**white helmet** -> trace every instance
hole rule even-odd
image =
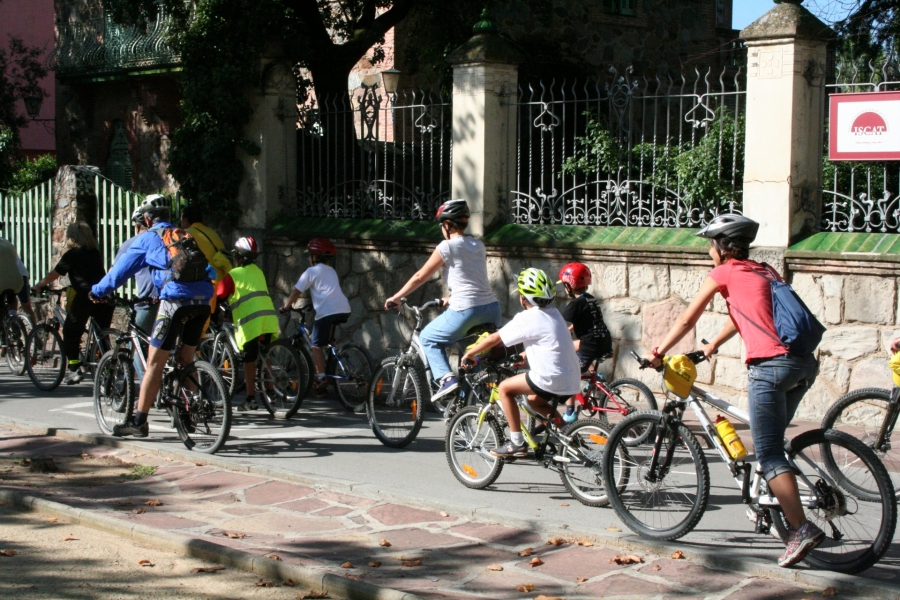
[[[166,196],[159,194],[151,194],[146,197],[138,208],[135,213],[139,212],[142,214],[146,214],[152,216],[168,213],[170,209],[170,201]]]

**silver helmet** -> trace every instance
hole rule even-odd
[[[759,223],[742,215],[733,213],[718,215],[705,227],[698,232],[697,236],[711,239],[726,238],[736,243],[744,245],[748,245],[755,240],[759,227]]]

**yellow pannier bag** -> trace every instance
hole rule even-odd
[[[677,355],[670,357],[666,357],[662,360],[666,366],[664,376],[665,387],[680,398],[687,398],[694,382],[697,376],[697,370],[695,365],[689,358],[684,355]]]

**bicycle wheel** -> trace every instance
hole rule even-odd
[[[603,390],[593,387],[589,397],[589,404],[605,410],[593,411],[591,415],[604,423],[606,428],[611,431],[629,414],[644,410],[658,410],[656,398],[648,387],[637,379],[624,378],[613,381],[605,386],[614,396],[614,401]],[[625,436],[626,445],[634,445],[645,441],[650,433],[650,429],[639,430],[635,428]],[[627,413],[616,412],[616,409],[624,409]]]
[[[196,361],[180,370],[180,375],[173,387],[171,400],[174,413],[175,426],[179,436],[187,448],[194,451],[211,454],[219,450],[225,442],[230,431],[232,413],[225,386],[220,375],[210,364],[203,361]]]
[[[802,472],[797,478],[801,496],[815,498],[815,507],[805,506],[806,517],[826,532],[826,539],[803,559],[812,567],[850,574],[858,573],[874,565],[887,551],[893,538],[897,518],[893,487],[886,469],[872,450],[862,442],[847,434],[836,430],[814,430],[802,434],[790,442],[789,457]],[[782,536],[788,536],[787,526],[780,509],[769,509],[773,524]],[[823,456],[827,452],[835,460],[830,467]],[[862,490],[872,490],[871,494],[858,494]],[[830,479],[824,476],[827,469]],[[825,462],[825,470],[819,465]]]
[[[492,414],[487,414],[479,427],[478,421],[481,407],[474,406],[463,409],[456,413],[447,426],[445,437],[445,451],[447,463],[457,480],[467,487],[474,489],[482,489],[492,484],[501,473],[504,461],[491,455],[490,451],[497,449],[503,443],[504,437],[500,426]]]
[[[306,389],[310,376],[305,360],[301,356],[291,345],[283,341],[278,341],[268,346],[261,354],[260,359],[257,363],[257,387],[264,405],[271,415],[277,418],[288,419],[295,415],[301,406],[304,397],[300,391]]]
[[[396,356],[383,359],[372,379],[366,405],[368,419],[374,434],[384,445],[395,448],[402,448],[413,441],[421,428],[423,420],[423,407],[425,383],[416,368],[399,365],[404,357]]]
[[[340,403],[347,411],[356,413],[364,411],[368,394],[368,387],[371,382],[374,369],[374,362],[369,352],[364,348],[356,344],[348,343],[337,348],[337,358],[333,355],[329,357],[326,372],[335,376],[333,380]]]
[[[886,468],[895,490],[900,498],[900,432],[893,430],[882,438],[882,430],[885,420],[889,415],[889,411],[892,391],[886,389],[874,388],[865,388],[852,391],[839,398],[830,408],[823,419],[821,426],[824,429],[834,429],[844,432],[861,441],[875,452]],[[896,424],[896,415],[893,423],[889,425],[893,428]]]
[[[42,324],[35,327],[26,339],[25,356],[26,369],[31,380],[37,388],[46,391],[50,391],[58,387],[64,378],[67,366],[62,339],[56,327],[46,324]]]
[[[27,335],[23,326],[19,320],[14,318],[8,318],[4,321],[6,332],[7,345],[6,352],[6,358],[7,364],[12,374],[16,376],[22,375],[25,370],[25,348]]]
[[[583,458],[567,447],[562,448],[561,455],[566,461],[561,463],[560,478],[571,495],[580,502],[588,506],[599,507],[608,505],[609,501],[603,485],[602,468],[603,455],[609,436],[609,431],[601,421],[596,419],[584,419],[567,425],[561,433],[572,438],[571,445],[579,450]],[[628,470],[624,466],[627,462],[627,454],[625,446],[618,446],[617,451],[622,454],[615,462],[621,469],[615,478],[620,488]]]
[[[134,374],[133,362],[126,351],[116,356],[114,350],[110,350],[100,360],[95,371],[93,395],[95,417],[102,432],[108,435],[112,434],[115,425],[124,423],[133,413],[135,397]]]
[[[101,331],[96,338],[93,338],[90,347],[83,355],[82,365],[85,373],[93,377],[100,360],[105,353],[112,349],[117,339],[124,335],[121,331],[112,328],[108,328]]]
[[[237,383],[238,376],[236,367],[237,363],[234,352],[229,343],[220,343],[216,349],[216,338],[206,338],[201,341],[197,348],[197,355],[200,360],[207,362],[213,366],[219,373],[225,385],[227,395],[230,400],[234,394]]]
[[[646,411],[632,414],[622,420],[609,436],[604,454],[603,467],[604,486],[610,502],[618,516],[632,531],[646,537],[663,540],[674,540],[690,532],[700,520],[709,500],[710,486],[708,466],[699,444],[685,424],[669,425],[659,450],[660,468],[664,465],[663,459],[671,453],[672,460],[667,471],[653,475],[649,470],[653,456],[656,435],[639,444],[629,445],[626,440],[630,433],[638,428],[657,428],[665,422],[666,415],[657,411]]]
[[[306,372],[309,373],[309,380],[306,384],[306,388],[303,392],[302,396],[309,399],[309,395],[312,391],[313,385],[315,383],[316,363],[313,361],[312,352],[306,344],[297,342],[296,339],[291,340],[291,347],[298,352],[306,363]]]

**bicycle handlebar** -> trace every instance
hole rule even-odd
[[[632,349],[631,354],[640,365],[640,369],[651,368],[659,372],[663,371],[666,365],[662,364],[658,367],[653,367],[652,363],[639,355]],[[685,356],[696,365],[709,359],[701,349],[690,353],[685,353]],[[707,340],[701,338],[701,343],[706,344],[710,344]]]

